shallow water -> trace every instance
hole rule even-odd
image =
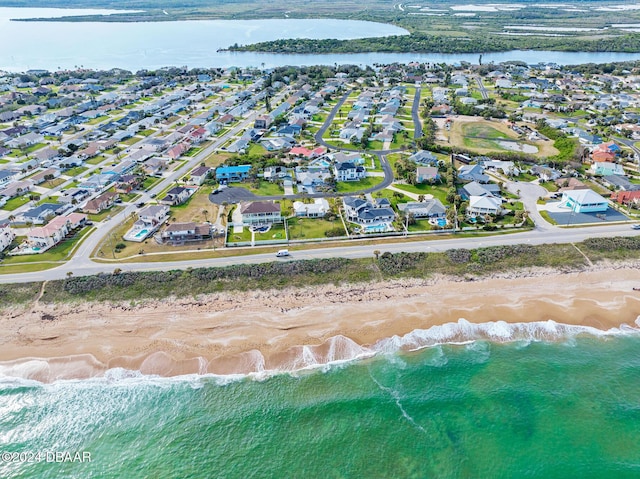
[[[92,463],[0,463],[0,477],[42,478],[201,477],[205,470],[208,477],[441,477],[636,477],[640,468],[640,335],[634,331],[618,331],[610,334],[560,325],[532,328],[528,335],[497,323],[482,333],[497,338],[522,338],[499,343],[480,339],[462,344],[437,344],[433,334],[430,346],[415,352],[398,352],[397,347],[424,346],[424,333],[417,332],[410,337],[390,339],[386,344],[387,354],[324,368],[270,376],[156,378],[122,370],[109,372],[105,378],[81,381],[62,381],[47,385],[21,380],[6,380],[0,384],[0,443],[4,451],[27,452],[90,452]],[[460,336],[460,326],[440,329],[442,339]],[[461,325],[477,334],[480,327]]]

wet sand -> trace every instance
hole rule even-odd
[[[632,290],[640,285],[640,270],[629,265],[611,264],[576,273],[561,274],[545,269],[521,271],[474,281],[463,281],[440,277],[426,280],[404,280],[367,284],[292,288],[283,290],[215,294],[202,297],[144,301],[136,305],[96,303],[49,305],[36,304],[25,310],[5,310],[0,312],[0,323],[3,333],[0,343],[0,374],[50,382],[57,379],[84,378],[103,375],[107,369],[121,368],[165,376],[189,374],[243,374],[265,370],[288,370],[371,353],[379,340],[457,321],[462,317],[471,323],[501,322],[526,323],[551,320],[566,324],[593,327],[603,331],[626,324],[634,327],[640,312],[640,293]],[[447,339],[465,340],[465,334],[459,332]]]

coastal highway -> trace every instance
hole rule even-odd
[[[457,248],[473,248],[515,244],[529,244],[533,245],[557,243],[570,243],[579,242],[591,237],[630,236],[640,235],[640,231],[631,229],[630,224],[618,224],[614,225],[568,228],[557,228],[547,231],[536,229],[527,232],[481,237],[468,237],[436,239],[421,241],[401,242],[381,244],[362,244],[350,246],[346,242],[344,246],[312,249],[300,251],[292,250],[289,259],[276,259],[274,252],[253,254],[249,255],[181,261],[137,263],[97,263],[83,257],[55,268],[40,272],[0,275],[0,283],[12,283],[65,279],[70,271],[75,276],[89,275],[101,273],[112,273],[116,267],[124,271],[151,271],[205,267],[217,267],[238,264],[247,264],[279,261],[302,260],[333,257],[356,258],[372,257],[375,250],[394,253],[403,252],[439,252]]]

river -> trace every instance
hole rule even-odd
[[[216,51],[236,43],[246,44],[283,38],[332,38],[345,39],[406,34],[406,30],[392,25],[362,21],[323,19],[216,20],[131,23],[121,22],[14,22],[12,18],[52,17],[64,15],[107,14],[118,12],[114,10],[80,10],[25,8],[0,8],[0,29],[5,39],[12,38],[11,47],[0,49],[0,69],[10,71],[25,71],[29,69],[47,69],[52,70],[82,67],[96,69],[123,68],[134,71],[144,68],[151,69],[168,66],[209,67],[272,67],[288,65],[345,64],[370,65],[417,61],[455,64],[464,61],[477,63],[479,54],[420,54],[408,53],[310,54],[297,55],[247,52],[220,52]],[[517,60],[529,63],[552,62],[560,64],[597,63],[640,59],[640,53],[610,53],[527,51],[510,51],[482,55],[484,63]]]

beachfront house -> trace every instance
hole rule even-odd
[[[502,207],[501,209],[502,200],[491,196],[471,196],[469,199],[469,205],[467,208],[466,213],[468,217],[472,217],[483,216],[487,214],[492,215],[497,215],[501,213]]]
[[[282,220],[280,204],[269,201],[255,201],[253,202],[240,203],[240,209],[243,225],[266,225],[276,223],[282,223]]]
[[[400,203],[397,205],[399,210],[407,215],[410,214],[416,219],[428,218],[429,219],[446,218],[446,207],[436,198],[431,199],[427,199],[422,202],[414,202]]]
[[[304,203],[296,200],[293,204],[294,214],[298,217],[303,217],[314,218],[323,217],[329,212],[330,208],[329,204],[327,200],[323,198],[316,198],[313,203]]]
[[[566,207],[577,213],[597,213],[606,212],[609,206],[608,201],[597,193],[590,189],[583,189],[579,190],[563,191],[561,202],[562,206]]]
[[[349,222],[355,223],[361,225],[367,225],[388,224],[393,222],[395,218],[395,214],[389,202],[386,198],[379,198],[373,201],[369,201],[358,197],[348,196],[343,197],[343,205],[346,217]]]
[[[165,242],[172,245],[179,245],[188,242],[201,241],[209,239],[212,237],[212,229],[210,224],[206,223],[199,224],[194,222],[188,222],[186,223],[173,223],[167,226],[160,236],[163,243]]]
[[[122,238],[128,241],[139,242],[143,241],[152,234],[159,229],[162,224],[167,220],[170,210],[169,206],[165,205],[151,205],[140,210],[138,214],[138,220],[134,223],[132,227]]]

